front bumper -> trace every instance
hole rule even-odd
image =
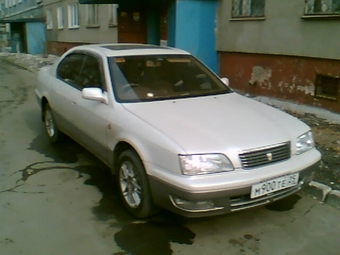
[[[251,186],[244,187],[236,189],[211,192],[192,192],[179,189],[179,188],[151,176],[149,177],[152,196],[155,203],[161,207],[186,217],[201,217],[218,215],[241,210],[270,203],[295,193],[308,183],[313,179],[313,173],[320,167],[320,160],[318,162],[306,168],[300,172],[298,184],[296,186],[281,190],[253,199],[250,198]],[[192,205],[197,205],[196,209],[189,209],[185,206],[181,206],[181,201]]]

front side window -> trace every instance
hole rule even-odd
[[[229,93],[230,89],[223,84],[220,79],[197,60],[191,56],[185,55],[156,55],[152,56],[137,56],[115,57],[109,58],[110,71],[113,87],[117,101],[122,102],[130,102],[151,101],[213,95]]]
[[[79,26],[78,6],[78,5],[79,4],[72,4],[68,5],[68,24],[69,28],[78,28]]]
[[[81,69],[83,65],[86,55],[74,53],[67,56],[60,62],[57,68],[57,78],[70,85],[78,89],[81,89],[80,74]]]
[[[99,60],[93,56],[87,55],[85,59],[84,63],[81,69],[79,77],[79,84],[81,88],[85,88],[94,87],[100,88],[105,91],[102,74],[101,67]]]
[[[87,24],[90,25],[98,25],[99,21],[98,20],[98,5],[94,4],[90,4],[88,5],[87,6]]]
[[[306,0],[305,3],[305,14],[308,15],[319,15],[336,14],[340,14],[340,0]]]
[[[232,9],[232,16],[233,18],[244,17],[264,17],[265,0],[233,0]]]

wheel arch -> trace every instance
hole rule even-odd
[[[140,155],[136,149],[129,143],[125,141],[120,141],[115,147],[113,151],[113,164],[112,173],[116,173],[118,165],[118,159],[120,155],[123,151],[130,150],[134,151],[141,161],[143,164],[143,161]]]

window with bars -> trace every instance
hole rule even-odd
[[[305,0],[305,14],[308,15],[319,15],[336,14],[340,14],[340,0]]]
[[[57,15],[58,29],[63,29],[64,27],[64,20],[63,13],[63,9],[62,7],[58,7],[57,10]]]
[[[98,5],[94,4],[91,4],[87,5],[87,25],[97,25],[99,24],[98,15]]]
[[[246,17],[264,17],[265,0],[233,0],[232,7],[232,16],[233,18]]]
[[[68,5],[68,27],[71,28],[79,28],[79,19],[78,8],[78,4],[72,4]]]
[[[54,29],[53,28],[53,17],[52,10],[47,10],[46,13],[46,26],[48,30]]]
[[[315,86],[315,97],[328,99],[336,101],[339,99],[339,78],[325,75],[318,74],[316,77]]]

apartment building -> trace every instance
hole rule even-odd
[[[226,76],[230,78],[231,86],[239,90],[252,95],[262,95],[327,109],[336,112],[340,112],[340,60],[339,34],[335,31],[340,31],[340,0],[220,0],[217,15],[217,49],[219,56],[219,67],[221,76]]]
[[[7,24],[9,40],[9,42],[12,52],[23,52],[33,54],[45,53],[45,28],[42,1],[40,0],[0,0],[1,9],[0,24]]]
[[[180,48],[188,51],[199,58],[209,67],[216,72],[219,64],[215,47],[216,10],[219,0],[79,0],[80,3],[86,5],[106,4],[110,3],[119,5],[118,14],[118,42],[137,42],[153,44],[161,44]]]
[[[44,0],[44,11],[46,19],[46,38],[47,52],[53,54],[60,55],[70,48],[76,45],[95,43],[114,43],[118,42],[118,26],[117,13],[118,5],[114,4],[104,4],[82,5],[77,2],[79,1],[71,0],[56,1],[54,0]]]

